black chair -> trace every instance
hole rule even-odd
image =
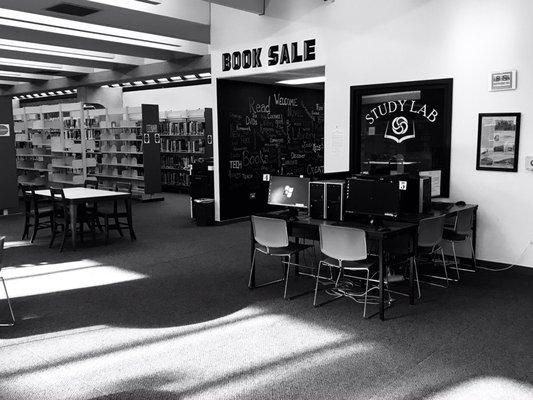
[[[98,217],[103,218],[104,222],[105,238],[105,242],[107,245],[109,238],[109,232],[116,229],[122,238],[124,235],[121,228],[126,228],[130,229],[127,210],[124,203],[124,208],[119,207],[118,200],[114,200],[112,209],[98,209]],[[117,182],[115,185],[115,191],[121,192],[132,193],[132,186],[131,182]],[[132,241],[136,239],[132,236]]]
[[[60,231],[63,234],[59,250],[62,252],[65,244],[66,238],[70,232],[70,226],[71,220],[69,206],[65,198],[63,188],[55,188],[51,187],[50,189],[52,200],[52,235],[49,247],[52,248],[56,236]]]
[[[0,327],[4,327],[13,326],[15,323],[15,319],[10,299],[8,294],[6,285],[4,280],[2,276],[0,275],[0,279],[2,282],[4,290],[6,295],[7,303],[9,308],[11,319],[11,321],[7,323],[0,323]],[[4,247],[5,237],[0,237],[0,272],[1,274]]]
[[[83,240],[83,224],[86,224],[93,233],[94,238],[94,225],[96,225],[101,233],[103,230],[98,214],[98,207],[97,202],[91,202],[78,205],[77,216],[77,220],[81,223],[80,240],[84,241]],[[84,187],[87,188],[98,189],[98,181],[94,180],[86,180],[84,183]]]
[[[29,238],[29,230],[33,225],[33,231],[30,242],[33,243],[36,237],[38,230],[47,229],[51,228],[52,209],[48,200],[40,199],[35,194],[36,187],[32,185],[27,185],[19,184],[19,188],[22,193],[24,205],[25,216],[24,229],[21,241]]]

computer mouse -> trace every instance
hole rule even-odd
[[[455,204],[458,206],[464,206],[467,204],[463,201],[457,201]]]

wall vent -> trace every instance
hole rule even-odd
[[[97,12],[101,10],[67,3],[61,3],[51,7],[47,8],[46,7],[46,11],[50,11],[55,13],[59,13],[74,16],[83,17]]]

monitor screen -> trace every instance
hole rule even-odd
[[[292,177],[272,176],[269,184],[268,203],[270,205],[276,205],[288,207],[307,208],[308,206],[308,197],[309,179],[307,178]]]
[[[400,198],[398,190],[398,183],[394,181],[384,180],[371,180],[354,178],[347,181],[345,211],[352,214],[383,215],[389,215],[396,216],[400,210]]]

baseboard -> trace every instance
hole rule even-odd
[[[505,263],[490,261],[488,260],[476,259],[476,263],[480,266],[497,270],[508,267],[512,264],[509,263]],[[533,275],[533,266],[518,265],[514,265],[512,269],[520,269],[520,271]],[[471,264],[471,258],[467,257],[458,257],[458,262],[466,264]]]

